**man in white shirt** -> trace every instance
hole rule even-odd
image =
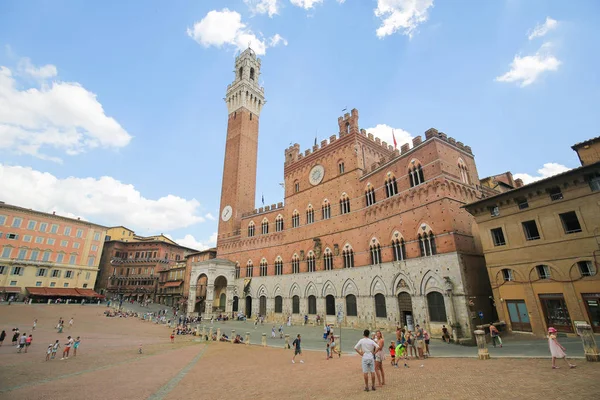
[[[361,338],[354,348],[357,353],[362,356],[362,366],[365,385],[365,391],[369,391],[368,380],[368,376],[370,372],[371,375],[371,382],[372,380],[371,390],[375,391],[375,376],[374,355],[379,349],[378,345],[371,339],[369,337],[370,333],[368,329],[363,332],[363,336],[362,340]]]

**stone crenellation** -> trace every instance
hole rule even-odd
[[[278,202],[277,204],[273,204],[269,206],[266,206],[255,209],[251,212],[243,213],[241,218],[245,218],[265,213],[285,208],[283,202]]]

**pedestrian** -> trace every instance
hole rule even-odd
[[[402,331],[400,327],[398,326],[396,329],[396,342],[394,347],[399,344],[401,343],[402,339]]]
[[[424,349],[425,351],[424,336],[423,329],[421,328],[419,324],[417,324],[416,327],[415,337],[416,341],[416,345],[418,353],[418,358],[420,359],[424,358]]]
[[[292,363],[295,363],[295,357],[302,354],[301,347],[301,336],[302,335],[298,334],[296,339],[294,340],[292,344],[294,348],[294,355],[292,359]],[[301,358],[300,363],[304,363],[304,362]]]
[[[142,343],[140,343],[139,346],[138,350],[138,354],[142,354],[143,353],[142,348]]]
[[[0,346],[2,346],[4,339],[5,341],[6,334],[5,330],[2,330],[1,334],[0,332]]]
[[[32,330],[33,332],[36,328],[37,324],[37,319],[34,319]]]
[[[330,345],[330,341],[328,339],[326,342],[326,360],[329,360],[331,357]]]
[[[385,359],[384,347],[385,343],[384,338],[380,330],[376,331],[376,341],[378,350],[375,354],[375,371],[379,385],[384,387],[385,383],[385,376],[383,368],[383,362]]]
[[[425,345],[425,352],[428,358],[430,355],[429,347],[430,341],[430,336],[427,330],[424,329],[423,332],[424,339]]]
[[[30,334],[26,339],[25,349],[25,353],[29,352],[28,351],[28,349],[32,342],[32,335]]]
[[[280,325],[279,329],[279,333],[280,339],[283,339],[284,334],[283,325]]]
[[[73,351],[74,349],[73,357],[75,357],[77,353],[77,350],[80,345],[80,338],[79,335],[75,341],[74,340]]]
[[[307,325],[308,323],[308,315],[305,314],[304,319],[304,325]]]
[[[291,316],[288,316],[287,326],[290,327],[291,325]]]
[[[549,348],[551,353],[552,359],[552,369],[557,369],[560,367],[556,366],[556,358],[563,359],[569,366],[569,368],[576,368],[576,365],[572,364],[568,361],[566,357],[565,348],[558,342],[556,334],[557,330],[552,327],[548,327],[548,336]]]
[[[391,364],[393,367],[397,367],[397,364],[395,358],[395,352],[396,344],[395,340],[390,342],[389,351],[391,359]]]
[[[275,326],[272,326],[271,337],[271,338],[275,338],[276,336],[275,330]]]
[[[407,357],[412,357],[414,351],[414,355],[416,358],[417,354],[417,353],[415,345],[415,339],[413,335],[411,330],[408,330],[408,331],[405,336],[407,349]]]
[[[489,327],[491,339],[493,344],[493,347],[496,347],[496,343],[497,341],[500,346],[501,349],[502,347],[502,341],[499,335],[499,332],[496,326],[492,324],[490,324],[490,329]]]
[[[50,359],[53,348],[53,345],[52,343],[50,344],[49,345],[47,349],[46,359],[44,360],[49,361]]]
[[[18,344],[19,350],[18,348],[18,353],[21,353],[23,349],[24,348],[25,348],[27,338],[26,333],[23,333],[21,337],[20,336]]]
[[[59,341],[60,340],[56,340],[56,341],[53,346],[52,351],[52,355],[51,359],[54,359],[56,356],[58,350],[60,346]]]
[[[74,342],[74,341],[71,336],[68,336],[67,339],[68,339],[66,344],[65,342],[65,347],[64,347],[62,356],[61,360],[64,360],[69,358],[69,356],[70,350]]]
[[[406,348],[405,343],[401,343],[396,346],[395,352],[396,356],[396,366],[401,358],[405,359],[404,360],[404,367],[407,368],[409,367],[407,363],[406,362]]]
[[[176,330],[173,330],[170,336],[170,339],[171,343],[174,343],[175,331]]]
[[[72,317],[69,322],[69,328],[72,328],[73,327],[74,319],[73,317]]]
[[[330,350],[331,358],[332,358],[334,353],[338,355],[338,357],[341,357],[341,353],[337,350],[336,346],[335,337],[332,331],[330,333]]]
[[[370,332],[367,328],[363,333],[363,338],[358,341],[354,348],[357,353],[363,357],[361,361],[365,386],[364,391],[369,391],[369,373],[371,376],[371,389],[375,392],[375,375],[374,356],[378,349],[377,344],[369,338]]]
[[[445,326],[446,325],[442,325],[442,337],[443,341],[449,344],[450,342],[450,336],[448,330]]]
[[[19,335],[18,329],[13,329],[13,330],[12,345],[16,347],[18,347],[18,343]]]

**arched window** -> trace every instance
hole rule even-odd
[[[365,192],[365,194],[366,206],[370,206],[374,204],[375,204],[376,200],[375,195],[375,190],[371,184],[369,183]]]
[[[442,294],[438,292],[431,292],[427,294],[427,300],[429,313],[429,317],[430,321],[435,322],[447,322],[446,312],[444,298]]]
[[[386,304],[385,297],[383,294],[379,293],[375,295],[375,305],[376,317],[379,318],[387,318]]]
[[[510,269],[502,269],[501,272],[502,272],[503,280],[506,281],[513,281],[514,279],[513,271]]]
[[[428,233],[418,234],[418,239],[420,247],[421,256],[429,256],[437,254],[437,250],[435,240],[435,235],[431,232]]]
[[[596,269],[593,262],[588,260],[584,261],[578,261],[577,264],[580,273],[582,277],[590,277],[595,275],[596,273]]]
[[[350,123],[348,122],[346,122],[346,133],[350,133]]]
[[[294,183],[294,192],[297,193],[300,191],[300,185],[299,181],[296,180]]]
[[[306,213],[306,224],[309,224],[314,223],[314,211],[312,207],[312,205],[309,205],[307,210]]]
[[[267,276],[268,270],[268,264],[266,259],[264,258],[263,258],[260,263],[260,276]]]
[[[250,68],[250,80],[254,80],[255,71],[254,68]]]
[[[308,272],[315,272],[316,270],[316,263],[314,254],[311,250],[308,254],[307,259],[307,268]]]
[[[335,299],[333,295],[327,295],[326,298],[326,315],[336,315],[335,304]]]
[[[458,158],[458,165],[461,181],[466,184],[470,184],[471,183],[469,174],[468,169],[465,163],[462,158]]]
[[[316,298],[314,295],[310,295],[307,300],[308,302],[308,314],[315,315],[313,314],[317,314]]]
[[[282,275],[283,271],[283,262],[280,256],[278,256],[275,262],[275,275]]]
[[[392,242],[393,251],[394,255],[394,261],[400,261],[405,259],[406,257],[405,243],[403,238],[397,239],[399,238],[395,238]]]
[[[346,296],[346,315],[349,316],[357,316],[357,309],[356,296],[352,294],[350,294]]]
[[[354,254],[352,248],[348,245],[346,245],[345,248],[342,253],[343,259],[343,267],[346,268],[353,268],[354,266]]]
[[[243,75],[243,67],[240,67],[239,70],[239,79],[242,79]]]
[[[322,207],[322,218],[323,220],[328,219],[331,217],[331,208],[329,203],[327,199],[325,200],[324,201]]]
[[[423,172],[421,164],[417,161],[413,160],[408,172],[410,182],[410,186],[413,187],[423,183],[425,181]]]
[[[261,225],[262,234],[268,234],[269,228],[269,224],[267,219],[265,218],[264,218]]]
[[[350,213],[350,200],[346,193],[343,193],[341,198],[340,199],[340,214],[343,214]]]
[[[294,295],[292,298],[292,313],[295,314],[299,314],[300,312],[300,299],[298,295]]]
[[[381,264],[381,248],[379,242],[374,237],[371,242],[370,247],[371,263],[372,265],[376,265]]]
[[[246,277],[253,277],[253,264],[251,260],[250,259],[247,263],[246,273]]]
[[[338,161],[338,170],[340,175],[344,173],[345,171],[345,166],[343,161]]]
[[[536,268],[538,275],[539,279],[549,279],[551,278],[551,274],[549,266],[545,265],[537,265]]]
[[[280,296],[276,296],[275,299],[275,313],[282,313],[282,297]]]
[[[239,262],[236,262],[235,269],[235,278],[238,279],[240,278],[240,267]]]
[[[292,273],[296,274],[300,272],[300,262],[299,258],[297,254],[294,254],[292,260]]]
[[[248,237],[253,237],[255,234],[255,225],[253,221],[251,221],[248,226]]]
[[[328,248],[326,248],[323,256],[324,264],[324,269],[327,270],[333,270],[333,255],[330,249]]]
[[[394,174],[388,173],[388,177],[385,181],[385,183],[386,197],[390,197],[396,195],[398,192],[397,184],[395,176],[392,175]]]
[[[280,232],[284,230],[284,220],[282,216],[280,215],[278,215],[276,219],[276,232]]]
[[[299,226],[299,212],[296,210],[295,210],[292,217],[292,227],[295,228]]]

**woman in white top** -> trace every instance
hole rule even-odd
[[[377,377],[378,383],[381,386],[385,385],[385,377],[383,369],[383,362],[385,359],[384,347],[385,343],[384,338],[380,330],[379,329],[376,333],[375,341],[378,347],[378,351],[375,354],[375,372]]]

